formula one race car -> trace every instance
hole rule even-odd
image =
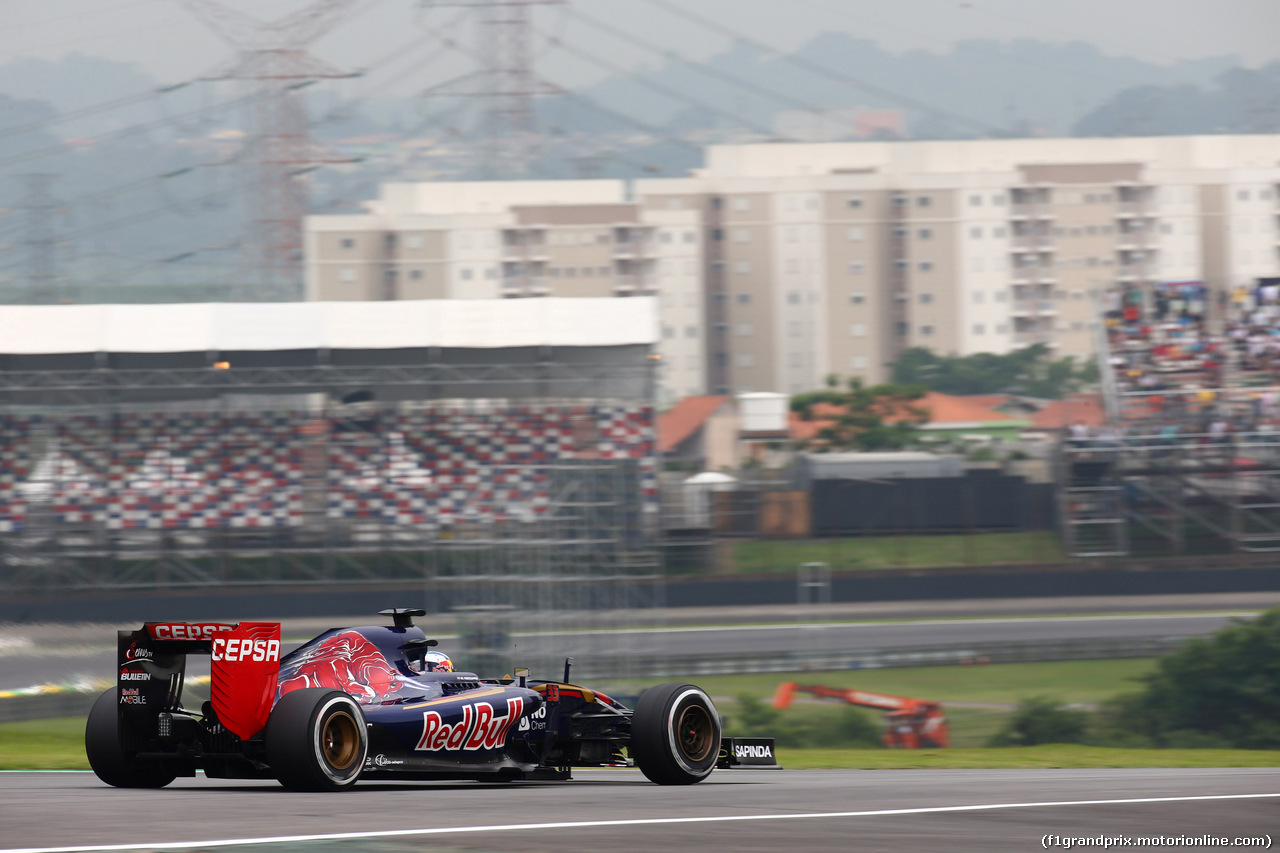
[[[646,689],[632,710],[597,691],[570,684],[567,660],[563,681],[536,681],[519,669],[515,678],[484,680],[471,673],[456,672],[412,620],[423,610],[382,610],[394,625],[330,629],[282,658],[279,623],[149,623],[137,631],[119,631],[117,686],[106,691],[92,707],[86,726],[86,750],[91,767],[102,781],[117,787],[158,788],[200,769],[210,778],[275,778],[289,789],[315,791],[348,789],[359,779],[569,779],[572,767],[635,764],[658,785],[701,782],[715,767],[776,766],[772,739],[722,738],[720,718],[710,697],[693,684],[669,683]],[[182,707],[182,696],[187,654],[211,654],[211,697],[198,711]]]

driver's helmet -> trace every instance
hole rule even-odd
[[[426,654],[423,661],[423,672],[448,672],[450,673],[454,671],[451,659],[445,653],[433,651]]]

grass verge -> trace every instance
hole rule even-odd
[[[1226,750],[1193,750],[1121,749],[1071,745],[1046,745],[1034,747],[1006,748],[977,748],[941,750],[778,749],[779,761],[785,769],[942,769],[1137,768],[1273,767],[1280,766],[1280,751]]]
[[[1119,768],[1280,767],[1280,751],[1212,750],[1163,750],[1117,749],[1069,745],[1050,745],[1037,747],[997,749],[979,748],[910,751],[874,749],[779,749],[779,761],[786,769],[948,769],[973,768],[1010,769],[1043,768]],[[83,745],[83,718],[66,717],[31,722],[0,724],[0,770],[88,770]]]
[[[1060,562],[1065,559],[1065,552],[1053,531],[1030,531],[1026,532],[942,535],[878,536],[799,540],[757,540],[740,542],[733,546],[727,570],[738,573],[753,573],[789,571],[806,562],[824,562],[837,571],[926,567]]]

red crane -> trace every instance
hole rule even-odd
[[[817,685],[802,685],[790,682],[779,683],[772,705],[779,710],[788,708],[797,692],[810,694],[822,698],[840,699],[851,705],[883,710],[886,727],[882,738],[885,747],[907,749],[932,748],[945,748],[950,746],[949,728],[940,703],[863,691],[850,688],[840,688]]]

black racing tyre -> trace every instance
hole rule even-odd
[[[287,788],[298,791],[335,791],[351,788],[362,773],[368,748],[368,732],[363,714],[357,702],[346,692],[325,688],[304,688],[285,694],[272,711],[266,727],[265,742],[269,764],[277,779]]]
[[[133,766],[134,754],[126,750],[120,743],[119,730],[117,688],[113,687],[104,692],[95,702],[88,716],[85,732],[85,747],[88,760],[92,769],[99,778],[108,785],[124,788],[161,788],[172,782],[177,774],[158,764],[140,767]]]
[[[721,745],[721,727],[719,715],[710,697],[701,689],[691,684],[667,683],[650,688],[640,695],[632,717],[630,753],[646,777],[656,783],[666,785],[693,784],[707,777],[715,766]]]

